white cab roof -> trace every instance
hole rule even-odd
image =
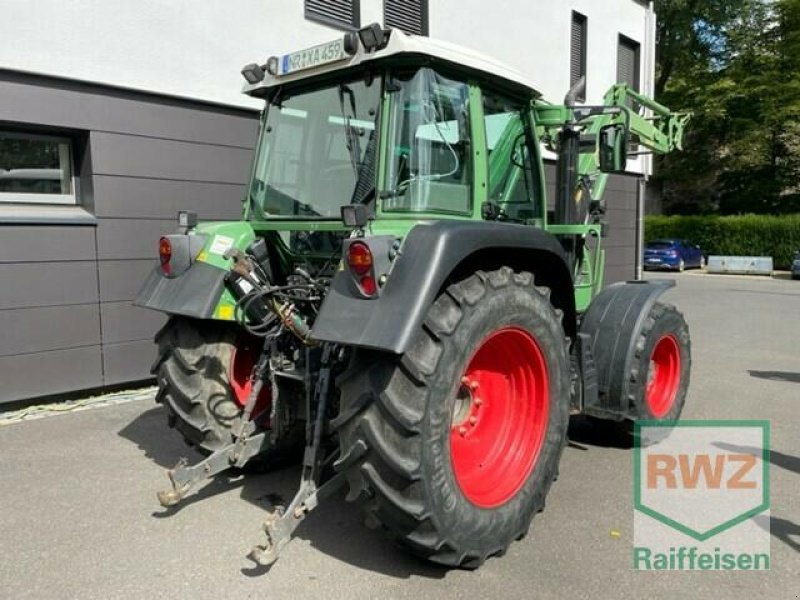
[[[254,85],[245,84],[242,91],[247,94],[260,95],[258,91],[297,81],[311,78],[323,74],[351,68],[363,64],[405,54],[409,55],[428,56],[484,75],[490,78],[501,79],[529,90],[532,95],[541,96],[529,80],[516,70],[498,60],[468,48],[454,44],[426,37],[406,34],[399,30],[392,29],[388,44],[382,49],[367,54],[360,42],[356,54],[341,61],[280,76],[274,76],[268,73],[263,81]],[[291,52],[303,49],[295,48]]]

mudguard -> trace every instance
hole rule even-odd
[[[151,272],[133,303],[134,305],[172,314],[177,314],[202,319],[211,319],[224,290],[224,282],[227,271],[203,262],[195,262],[179,278],[168,278],[162,275],[160,267],[156,266]]]
[[[336,274],[312,330],[314,339],[402,354],[408,349],[430,306],[445,285],[454,277],[465,276],[479,268],[488,269],[506,265],[518,270],[535,272],[536,282],[551,287],[553,304],[564,312],[564,326],[568,335],[575,334],[575,305],[572,281],[562,247],[554,236],[540,229],[523,225],[492,222],[454,221],[437,221],[417,225],[407,235],[378,298],[369,299],[357,297],[349,280],[351,276],[347,270],[341,270]]]
[[[651,308],[662,294],[676,284],[670,280],[621,282],[610,286],[596,297],[582,318],[579,334],[583,351],[589,358],[582,360],[584,381],[591,382],[590,388],[594,387],[596,375],[596,393],[584,394],[584,412],[592,416],[613,420],[622,420],[631,415],[631,405],[629,397],[629,379],[637,341]]]

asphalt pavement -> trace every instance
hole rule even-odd
[[[680,284],[665,297],[685,312],[694,342],[692,380],[684,417],[700,419],[767,419],[771,420],[772,570],[768,572],[639,572],[632,570],[632,452],[592,435],[583,422],[576,421],[545,511],[536,517],[530,535],[476,571],[445,570],[408,556],[376,531],[364,528],[356,508],[337,495],[309,516],[277,564],[267,573],[245,557],[250,547],[262,541],[261,523],[267,506],[278,497],[290,499],[299,476],[297,467],[259,476],[218,477],[172,512],[159,508],[154,493],[166,485],[164,470],[183,456],[195,461],[199,456],[186,449],[177,433],[167,428],[164,410],[145,399],[0,427],[0,598],[19,598],[257,598],[661,598],[797,598],[800,593],[800,319],[800,282],[687,273],[676,277]]]

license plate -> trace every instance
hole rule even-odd
[[[279,75],[286,75],[291,73],[316,67],[345,59],[347,56],[344,50],[344,42],[342,38],[323,44],[282,56],[279,67]]]

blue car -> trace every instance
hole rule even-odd
[[[791,271],[792,275],[792,279],[800,279],[800,251],[795,254],[793,261]]]
[[[682,271],[687,268],[702,268],[704,259],[702,251],[699,246],[690,243],[684,240],[674,239],[658,240],[647,243],[645,247],[643,265],[645,269],[662,269]]]

